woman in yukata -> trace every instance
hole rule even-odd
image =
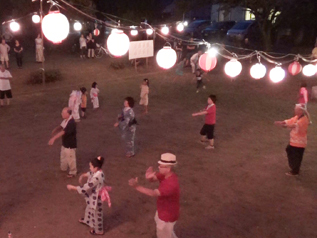
[[[121,114],[118,117],[118,122],[114,123],[114,127],[119,127],[122,133],[122,137],[124,140],[126,148],[126,157],[130,158],[134,156],[135,155],[134,142],[135,138],[136,126],[137,122],[135,118],[135,114],[132,108],[133,108],[134,104],[134,99],[131,97],[126,97],[124,101],[124,107]]]
[[[104,187],[105,183],[105,177],[103,172],[101,168],[104,162],[104,158],[100,156],[93,159],[89,162],[90,171],[86,173],[81,175],[79,179],[79,183],[82,184],[83,179],[87,177],[87,182],[83,186],[79,186],[67,185],[67,188],[69,191],[73,190],[84,196],[86,203],[85,216],[79,220],[79,222],[86,225],[90,227],[90,233],[94,235],[104,235],[103,224],[103,208],[102,203],[101,192]]]

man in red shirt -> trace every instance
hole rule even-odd
[[[207,102],[208,103],[207,107],[203,110],[199,112],[195,113],[192,114],[193,117],[198,116],[205,115],[205,123],[200,132],[201,136],[202,134],[201,142],[205,142],[209,141],[209,145],[204,148],[207,149],[214,149],[214,129],[216,121],[216,104],[215,106],[216,100],[216,96],[214,95],[209,95]]]
[[[159,165],[159,172],[154,172],[152,166],[148,168],[145,175],[146,179],[152,182],[159,181],[160,185],[159,185],[158,189],[149,189],[139,185],[138,182],[138,178],[130,179],[128,184],[133,187],[138,191],[149,196],[153,197],[157,197],[157,211],[155,215],[156,226],[157,234],[157,238],[177,238],[174,232],[174,226],[179,217],[179,202],[180,192],[178,180],[177,175],[173,172],[173,168],[176,164],[176,155],[169,153],[163,153],[161,157],[160,161],[158,161]]]

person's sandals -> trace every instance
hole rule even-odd
[[[79,221],[79,223],[86,225],[88,225],[84,222],[84,218],[81,218],[77,221]]]
[[[68,178],[72,178],[76,176],[77,175],[72,174],[68,174],[67,176]]]
[[[93,230],[93,229],[88,232],[92,235],[104,235],[104,233],[96,233],[95,230]]]
[[[204,148],[206,149],[214,149],[214,146],[209,145]]]

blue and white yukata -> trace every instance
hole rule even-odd
[[[121,129],[122,133],[122,137],[125,143],[126,149],[126,154],[129,156],[133,156],[135,153],[134,143],[135,137],[136,127],[135,114],[132,108],[128,107],[123,109],[121,116],[119,116],[119,128]]]
[[[87,173],[88,177],[87,183],[82,186],[77,186],[77,190],[79,194],[82,194],[85,198],[86,203],[85,216],[83,222],[92,228],[97,233],[103,233],[103,209],[101,197],[99,193],[105,184],[105,178],[104,173],[99,169],[96,173],[89,172]]]

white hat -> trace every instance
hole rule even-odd
[[[165,154],[161,154],[161,158],[160,161],[158,161],[159,164],[164,165],[175,165],[177,164],[176,160],[176,156],[174,154],[168,153],[163,153]]]

